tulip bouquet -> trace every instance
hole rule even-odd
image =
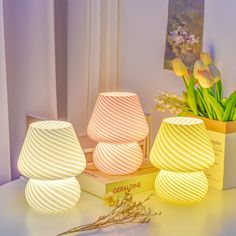
[[[181,116],[192,115],[204,117],[215,120],[224,121],[236,121],[236,91],[233,91],[231,95],[227,98],[223,97],[223,91],[222,84],[221,75],[219,71],[212,61],[211,56],[207,53],[200,53],[200,59],[195,61],[194,65],[192,70],[186,67],[180,58],[173,59],[172,64],[173,70],[176,75],[182,78],[185,85],[186,89],[182,94],[182,96],[176,96],[178,95],[163,92],[159,92],[159,93],[155,100],[156,104],[155,109],[161,111],[170,111],[171,113],[175,113]]]

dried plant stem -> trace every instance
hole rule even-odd
[[[86,231],[90,230],[103,228],[114,225],[119,224],[123,224],[128,223],[130,222],[125,222],[125,223],[121,221],[111,221],[109,222],[105,222],[102,224],[96,224],[92,223],[87,225],[76,227],[72,229],[58,235],[58,236],[67,234],[72,233]],[[132,220],[130,223],[143,223],[139,221],[137,221],[139,220],[135,221]],[[145,223],[149,223],[147,222],[142,222]]]
[[[133,196],[128,193],[126,193],[122,200],[118,201],[116,206],[115,207],[108,215],[100,216],[95,222],[88,224],[79,226],[57,235],[58,236],[66,235],[68,234],[85,231],[99,229],[111,226],[113,225],[131,223],[137,223],[141,224],[150,222],[150,217],[161,214],[161,212],[158,213],[154,212],[149,208],[145,206],[144,205],[145,202],[149,200],[151,195],[147,197],[144,201],[140,202],[137,202],[133,201]]]

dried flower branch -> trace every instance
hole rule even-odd
[[[114,193],[110,192],[108,193],[102,198],[104,202],[104,204],[111,207],[116,206],[118,199],[116,195]]]
[[[182,97],[175,94],[159,91],[159,92],[155,99],[156,104],[154,110],[165,112],[167,111],[173,114],[183,114],[183,113],[187,114],[191,114],[192,112],[186,98],[186,94],[184,94],[184,92]]]
[[[85,231],[104,228],[110,226],[118,224],[135,223],[143,224],[145,223],[149,223],[151,219],[150,217],[157,215],[161,215],[161,212],[157,213],[152,211],[150,208],[145,206],[144,203],[148,201],[152,195],[153,194],[150,195],[145,199],[141,202],[137,202],[133,200],[133,196],[128,192],[126,192],[124,197],[120,200],[117,201],[116,205],[112,211],[107,215],[100,216],[95,222],[88,224],[79,226],[71,229],[65,232],[58,234],[57,236],[67,235],[68,234]]]

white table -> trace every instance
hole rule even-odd
[[[236,189],[228,190],[223,192],[211,189],[206,197],[200,204],[193,206],[178,206],[166,203],[154,196],[149,203],[153,209],[157,211],[161,210],[162,215],[153,217],[152,223],[141,225],[118,226],[97,232],[90,232],[79,235],[92,235],[119,236],[123,235],[134,236],[146,236],[150,235],[165,236],[236,236]],[[65,231],[73,227],[83,224],[89,223],[95,220],[98,216],[109,212],[111,208],[104,206],[101,200],[83,191],[78,205],[68,212],[62,214],[52,215],[48,215],[39,213],[30,208],[27,204],[24,197],[24,192],[25,184],[20,180],[16,180],[0,187],[0,236],[52,236]],[[146,197],[149,193],[135,195],[138,201]]]

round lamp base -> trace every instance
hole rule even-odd
[[[130,143],[119,144],[103,143],[98,143],[94,151],[93,156],[93,160],[96,167],[102,172],[111,175],[122,175],[129,174],[134,172],[142,165],[143,161],[143,152],[140,146],[137,142],[134,142]]]
[[[74,176],[69,178],[56,180],[49,180],[29,179],[25,191],[26,200],[30,206],[39,211],[49,213],[53,213],[65,211],[69,209],[75,205],[78,201],[80,197],[81,189],[80,191],[80,186],[78,182]]]
[[[160,198],[167,201],[177,204],[183,204],[187,205],[196,203],[200,201],[206,194],[208,190],[208,181],[203,171],[195,172],[176,172],[161,170],[156,178],[155,187],[156,191]]]

